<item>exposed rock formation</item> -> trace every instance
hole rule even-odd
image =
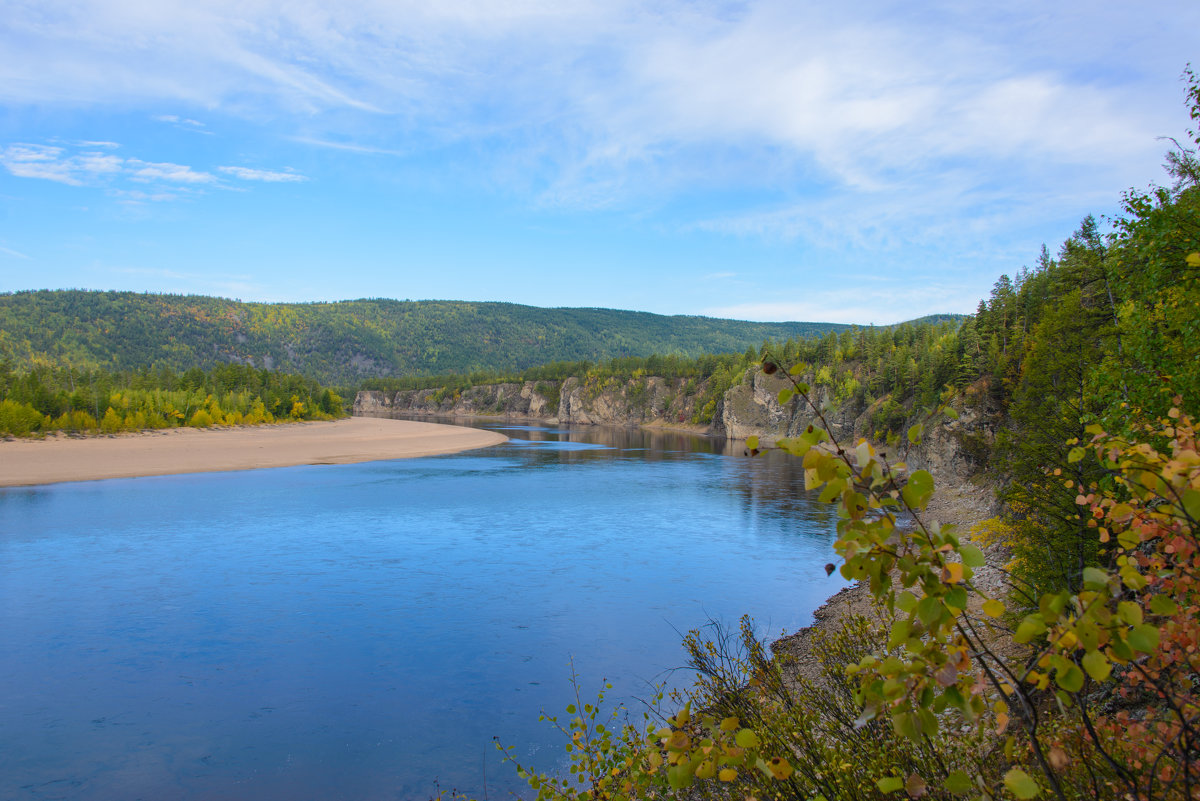
[[[703,381],[642,376],[626,379],[581,379],[481,385],[459,391],[443,389],[407,390],[392,394],[365,390],[356,396],[354,414],[384,417],[395,414],[411,416],[494,417],[535,420],[556,424],[680,427],[734,440],[757,436],[767,443],[803,432],[809,425],[823,425],[813,409],[796,397],[780,405],[779,392],[792,385],[785,376],[751,369],[739,384],[727,390],[716,404],[709,424],[691,425],[708,388]],[[929,422],[922,446],[905,455],[910,467],[928,469],[940,483],[945,480],[961,481],[973,472],[970,441],[988,441],[992,436],[980,414],[973,409],[964,409],[957,420],[943,419]],[[829,387],[818,386],[811,389],[810,397],[817,404],[831,434],[844,443],[851,443],[861,436],[872,437],[870,425],[872,409],[851,400],[838,404]]]
[[[666,379],[658,377],[638,377],[629,380],[585,381],[575,378],[553,381],[482,385],[454,392],[438,389],[400,391],[392,395],[377,391],[359,391],[354,404],[355,415],[387,415],[397,413],[422,416],[500,417],[544,420],[560,424],[635,426],[640,425],[686,425],[694,418],[704,385],[685,379]]]

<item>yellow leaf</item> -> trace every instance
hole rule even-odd
[[[1040,793],[1040,789],[1035,781],[1025,772],[1017,767],[1008,771],[1004,778],[1004,784],[1017,798],[1023,801],[1037,797]]]
[[[995,618],[999,617],[1005,612],[1005,606],[1000,600],[990,599],[983,603],[982,608],[984,613],[990,617]]]
[[[767,769],[774,778],[778,780],[786,780],[791,776],[794,770],[784,758],[780,757],[772,757],[767,763]]]

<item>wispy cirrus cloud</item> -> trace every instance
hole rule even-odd
[[[1155,138],[1187,126],[1176,77],[1194,53],[1200,8],[1193,0],[1165,0],[1152,4],[964,0],[912,3],[872,0],[827,4],[772,0],[451,0],[355,0],[334,4],[310,0],[157,0],[43,0],[9,4],[0,35],[0,103],[17,109],[115,110],[154,124],[154,144],[179,146],[136,165],[99,143],[52,152],[32,146],[0,153],[11,174],[160,198],[306,180],[309,176],[263,160],[285,151],[312,176],[366,175],[363,186],[382,193],[437,188],[443,199],[499,198],[524,214],[614,220],[685,241],[751,239],[754,246],[795,250],[814,280],[835,281],[834,257],[886,258],[898,269],[930,264],[944,271],[991,270],[999,259],[1023,259],[1085,213],[1113,211],[1120,190],[1156,177],[1163,145]],[[202,151],[180,142],[172,128],[210,134]],[[739,282],[761,280],[755,266],[733,258]]]
[[[124,165],[124,170],[132,180],[145,183],[158,182],[193,185],[198,184],[214,184],[218,179],[211,173],[196,170],[188,166],[171,163],[160,163],[146,162],[139,159],[126,159]]]
[[[162,114],[153,116],[156,121],[168,123],[177,124],[194,128],[201,128],[205,127],[205,123],[192,119],[179,117],[178,115],[166,114]]]
[[[31,257],[16,250],[0,245],[0,252],[11,257],[30,261]]]
[[[302,182],[308,180],[307,177],[293,171],[275,171],[235,166],[221,166],[216,169],[222,173],[247,181],[257,181],[271,183],[294,182]]]
[[[86,142],[76,153],[61,145],[15,143],[0,149],[0,165],[16,177],[41,179],[78,187],[107,187],[116,197],[137,202],[178,199],[181,191],[197,191],[205,187],[232,188],[230,184],[212,172],[173,162],[152,162],[137,158],[117,156],[109,150],[119,147],[116,143]],[[306,177],[292,170],[277,171],[236,166],[219,166],[215,171],[231,180],[272,183],[305,181]],[[149,191],[124,187],[126,182],[167,188],[171,191]],[[106,150],[91,149],[103,144]]]

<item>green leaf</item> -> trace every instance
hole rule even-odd
[[[787,404],[793,397],[796,391],[791,388],[785,388],[779,391],[777,398],[778,403],[782,406]]]
[[[842,479],[833,479],[824,487],[817,501],[824,503],[830,502],[840,496],[846,486],[846,482]]]
[[[982,608],[984,613],[990,617],[997,618],[1001,616],[1005,610],[1005,606],[1001,601],[994,599],[989,599],[983,603]]]
[[[904,779],[897,777],[886,777],[888,778],[879,779],[876,783],[880,792],[886,794],[896,792],[904,788]]]
[[[1085,588],[1094,590],[1103,588],[1107,585],[1109,577],[1107,572],[1098,568],[1092,567],[1085,567],[1083,573],[1083,581]]]
[[[1014,641],[1021,643],[1028,643],[1046,631],[1046,626],[1041,616],[1034,614],[1026,617],[1019,625],[1013,637]]]
[[[910,476],[908,484],[923,493],[932,493],[934,486],[934,482],[931,474],[925,470],[917,470]]]
[[[677,790],[685,789],[693,783],[694,773],[694,768],[688,763],[681,763],[669,768],[667,772],[667,777],[670,787]]]
[[[970,778],[965,772],[956,770],[951,772],[946,778],[944,786],[950,792],[956,794],[963,794],[969,792],[974,789],[975,785]]]
[[[906,503],[910,506],[917,509],[923,509],[933,492],[934,484],[931,474],[924,470],[917,470],[910,477],[902,491],[902,495]]]
[[[921,600],[917,607],[917,615],[926,626],[931,626],[940,621],[944,611],[942,606],[936,598],[930,597],[926,597]]]
[[[1008,770],[1004,778],[1004,784],[1015,797],[1023,800],[1036,798],[1040,793],[1040,788],[1030,775],[1018,768]]]
[[[946,418],[953,420],[957,420],[959,417],[958,413],[953,407],[947,406],[942,409],[942,412]]]
[[[1174,615],[1178,610],[1178,606],[1174,600],[1167,596],[1163,595],[1154,595],[1149,604],[1151,612],[1157,615]]]
[[[1185,489],[1182,494],[1182,506],[1184,511],[1192,521],[1200,521],[1200,491],[1193,489]]]
[[[747,728],[743,728],[736,733],[735,738],[735,742],[738,747],[745,748],[755,748],[759,746],[760,742],[755,732]]]
[[[905,591],[897,595],[895,603],[896,607],[902,611],[907,613],[911,613],[918,603],[918,598],[911,592]]]
[[[1109,661],[1104,654],[1098,651],[1091,651],[1083,656],[1081,662],[1083,667],[1092,678],[1097,681],[1105,681],[1111,673],[1112,667]]]
[[[922,439],[924,431],[924,425],[921,423],[917,423],[908,429],[907,434],[908,441],[913,444],[919,445]]]
[[[1068,692],[1074,693],[1078,692],[1082,689],[1084,682],[1084,675],[1080,668],[1073,663],[1069,663],[1065,668],[1056,672],[1056,682],[1060,687]]]
[[[754,450],[758,449],[759,445],[759,438],[756,436],[751,436],[746,439],[746,447],[750,450]]]
[[[960,610],[965,610],[968,603],[968,597],[966,588],[961,585],[955,585],[945,594],[945,604],[949,607]]]
[[[892,718],[893,727],[897,733],[901,736],[914,741],[918,739],[920,735],[917,724],[912,714],[894,714]]]
[[[959,548],[963,563],[970,567],[979,567],[985,565],[985,558],[983,552],[976,546],[970,543],[964,543]]]
[[[1070,450],[1068,454],[1068,463],[1075,463],[1081,461],[1087,453],[1086,449],[1082,447],[1075,447]]]
[[[1154,625],[1144,624],[1133,627],[1126,638],[1129,645],[1136,650],[1145,653],[1152,653],[1159,645],[1159,631]]]
[[[1143,611],[1140,605],[1131,601],[1123,601],[1118,604],[1118,615],[1121,620],[1126,623],[1135,626],[1142,624],[1143,620]]]
[[[891,627],[888,643],[888,648],[896,648],[908,640],[910,634],[911,628],[910,624],[908,620],[897,620]]]

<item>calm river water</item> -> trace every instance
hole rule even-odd
[[[562,739],[536,719],[540,709],[558,713],[571,699],[570,660],[589,699],[606,676],[615,686],[610,697],[632,701],[684,661],[677,632],[750,613],[771,636],[809,624],[812,610],[842,584],[825,576],[835,525],[831,510],[804,497],[802,470],[787,461],[720,454],[724,444],[687,436],[604,429],[561,430],[495,426],[514,439],[502,446],[450,456],[358,464],[117,480],[0,490],[0,799],[425,799],[439,786],[498,799],[522,787],[491,745],[496,736],[538,767],[553,768],[563,757]]]

